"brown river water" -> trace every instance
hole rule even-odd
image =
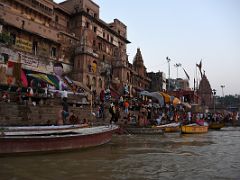
[[[229,127],[218,131],[210,131],[206,134],[184,135],[176,133],[161,135],[115,135],[110,143],[98,147],[68,152],[55,153],[35,154],[28,155],[0,157],[0,180],[59,180],[63,179],[70,180],[145,180],[172,179],[183,179],[196,180],[215,179],[219,180],[224,179],[240,179],[240,128]]]

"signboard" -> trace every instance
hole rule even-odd
[[[44,73],[51,74],[53,71],[53,63],[50,61],[42,60],[36,57],[29,55],[22,54],[21,57],[22,68],[25,69],[31,70]]]
[[[34,57],[28,55],[22,54],[21,57],[21,62],[23,66],[24,67],[28,69],[29,68],[36,68],[38,67],[38,63],[39,63],[38,59]]]
[[[30,52],[31,54],[32,50],[32,42],[18,37],[16,37],[16,40],[15,45],[17,49],[27,52]]]

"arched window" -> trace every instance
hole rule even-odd
[[[128,72],[127,74],[127,79],[129,83],[130,81],[130,76]]]
[[[99,88],[102,88],[102,79],[100,77],[99,82]]]
[[[87,80],[87,82],[86,83],[89,88],[91,86],[90,79],[90,78],[87,74],[87,78],[86,76]]]
[[[94,76],[92,79],[92,85],[95,89],[96,87],[96,78]]]
[[[97,62],[94,60],[92,64],[92,72],[95,73],[96,73],[97,69]]]

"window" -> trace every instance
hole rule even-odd
[[[89,28],[90,23],[88,22],[86,22],[86,28]]]
[[[33,41],[32,47],[32,51],[34,55],[37,55],[38,46],[38,42],[37,41]]]
[[[57,51],[56,47],[52,47],[51,50],[51,57],[56,57],[57,53]]]
[[[92,79],[92,85],[95,89],[96,85],[96,78],[94,76]]]
[[[10,33],[10,43],[15,44],[16,42],[16,34],[12,33]]]
[[[90,85],[91,87],[90,82],[90,78],[87,74],[86,80],[87,78],[87,82],[86,85],[90,88],[91,88]]]
[[[100,77],[99,82],[99,88],[102,88],[102,79]]]
[[[55,22],[57,22],[58,24],[59,18],[56,14],[55,18]]]
[[[97,30],[97,27],[95,25],[94,27],[94,31],[96,34]]]
[[[103,44],[99,43],[98,42],[99,50],[102,50],[102,45]]]

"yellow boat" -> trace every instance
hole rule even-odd
[[[207,133],[208,131],[208,126],[206,125],[201,126],[199,125],[194,125],[190,124],[192,125],[185,125],[181,126],[181,133],[188,134],[192,134]]]
[[[209,124],[209,129],[212,129],[219,130],[224,127],[225,123],[224,125],[224,122],[213,122]]]

